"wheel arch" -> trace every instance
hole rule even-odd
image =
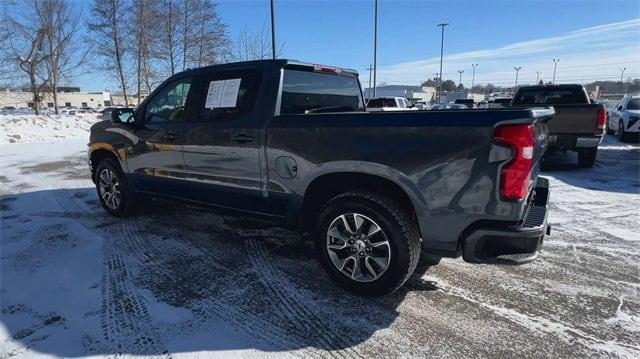
[[[420,228],[420,222],[416,216],[416,209],[407,189],[400,184],[386,177],[377,174],[343,171],[345,172],[333,172],[323,174],[313,179],[307,187],[303,197],[300,219],[302,230],[308,232],[312,231],[318,214],[324,204],[337,195],[352,190],[364,190],[383,194],[392,198],[414,217]]]
[[[92,180],[95,184],[95,173],[98,163],[106,158],[110,158],[116,161],[122,169],[122,162],[120,157],[116,151],[108,144],[95,144],[90,147],[89,162]]]

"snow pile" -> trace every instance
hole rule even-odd
[[[29,114],[0,114],[0,144],[22,143],[51,142],[72,139],[88,139],[90,126],[99,121],[97,114],[59,115],[52,115],[50,114],[37,116]]]

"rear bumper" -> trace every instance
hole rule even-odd
[[[516,225],[488,224],[476,227],[463,238],[462,247],[463,259],[468,262],[473,263],[500,264],[522,264],[530,262],[536,259],[542,247],[544,236],[550,234],[550,227],[547,220],[547,209],[549,194],[549,187],[548,180],[540,177],[537,181],[533,199],[522,222]]]
[[[549,135],[549,141],[548,145],[550,149],[571,150],[581,149],[588,148],[597,148],[602,141],[603,135],[572,134],[553,134],[553,133]]]

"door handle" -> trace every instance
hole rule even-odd
[[[174,133],[168,133],[167,135],[163,136],[163,139],[168,142],[172,142],[176,141],[180,139],[180,136],[179,136]]]
[[[253,136],[249,136],[245,134],[239,134],[234,136],[233,135],[232,140],[233,142],[242,143],[252,142],[254,141],[254,137]]]

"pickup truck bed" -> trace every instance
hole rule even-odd
[[[522,264],[536,258],[548,229],[546,218],[548,185],[538,177],[540,161],[547,147],[548,132],[546,123],[555,115],[552,108],[510,108],[495,110],[467,110],[386,112],[366,113],[361,88],[355,71],[286,60],[276,60],[219,65],[180,72],[160,85],[137,109],[114,109],[111,120],[92,125],[88,156],[90,168],[100,202],[107,212],[121,218],[132,214],[145,196],[161,196],[266,217],[311,235],[319,259],[330,277],[344,288],[365,295],[381,295],[398,289],[416,268],[422,251],[434,256],[462,257],[472,263]]]

